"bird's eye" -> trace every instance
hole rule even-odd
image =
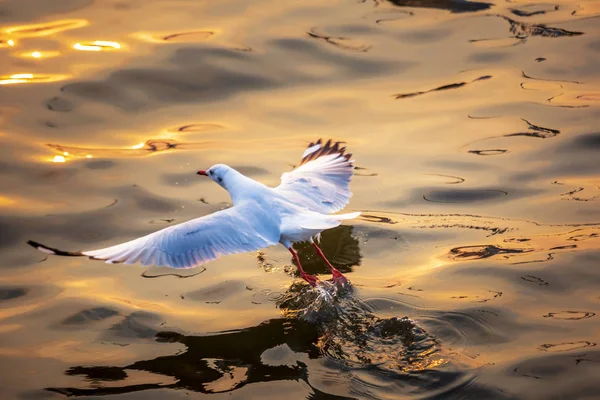
[[[212,176],[213,175],[213,171],[211,170],[209,170],[208,173]]]

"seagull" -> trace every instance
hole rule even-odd
[[[233,206],[202,217],[175,225],[124,243],[101,249],[76,252],[68,252],[45,246],[37,242],[27,241],[30,245],[45,253],[63,256],[86,256],[95,260],[104,260],[108,263],[117,263],[165,266],[173,268],[192,268],[213,260],[223,255],[254,251],[280,243],[287,248],[292,255],[302,278],[315,288],[318,278],[305,272],[292,245],[296,242],[309,241],[330,269],[336,284],[347,285],[348,281],[327,259],[315,241],[322,231],[339,226],[342,221],[357,218],[361,212],[335,214],[347,205],[352,194],[348,187],[354,171],[352,154],[347,154],[342,142],[324,141],[320,139],[309,144],[296,168],[290,172],[283,173],[279,186],[271,188],[246,176],[229,166],[219,163],[206,170],[200,170],[196,174],[208,177],[229,192]]]

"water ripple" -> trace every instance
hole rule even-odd
[[[360,52],[366,52],[370,50],[371,46],[366,44],[361,43],[357,40],[344,37],[329,36],[322,34],[318,33],[314,31],[307,32],[307,35],[312,38],[323,40],[327,43],[344,50],[348,50]]]
[[[591,318],[596,315],[592,312],[574,311],[562,311],[560,312],[551,312],[543,316],[545,318],[549,318],[567,320],[581,320]]]
[[[461,88],[462,87],[469,84],[480,81],[485,80],[491,79],[493,77],[490,75],[484,75],[467,82],[465,81],[443,85],[429,90],[415,92],[399,94],[395,94],[392,96],[396,99],[402,99],[406,98],[413,97],[429,93],[438,91],[442,91]]]
[[[576,342],[568,342],[549,344],[543,344],[539,346],[539,350],[546,352],[565,352],[587,348],[594,347],[598,344],[590,341],[578,341]]]

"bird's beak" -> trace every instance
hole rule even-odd
[[[207,170],[200,170],[196,173],[199,175],[208,176],[207,172],[205,171]]]

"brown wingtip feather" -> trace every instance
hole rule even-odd
[[[302,158],[299,166],[307,163],[320,157],[333,154],[339,154],[340,157],[344,157],[348,161],[350,161],[351,154],[345,154],[346,148],[347,147],[343,146],[345,142],[338,141],[334,142],[329,138],[323,145],[323,139],[319,138],[316,142],[311,142],[307,148],[309,149],[318,145],[321,146]]]

